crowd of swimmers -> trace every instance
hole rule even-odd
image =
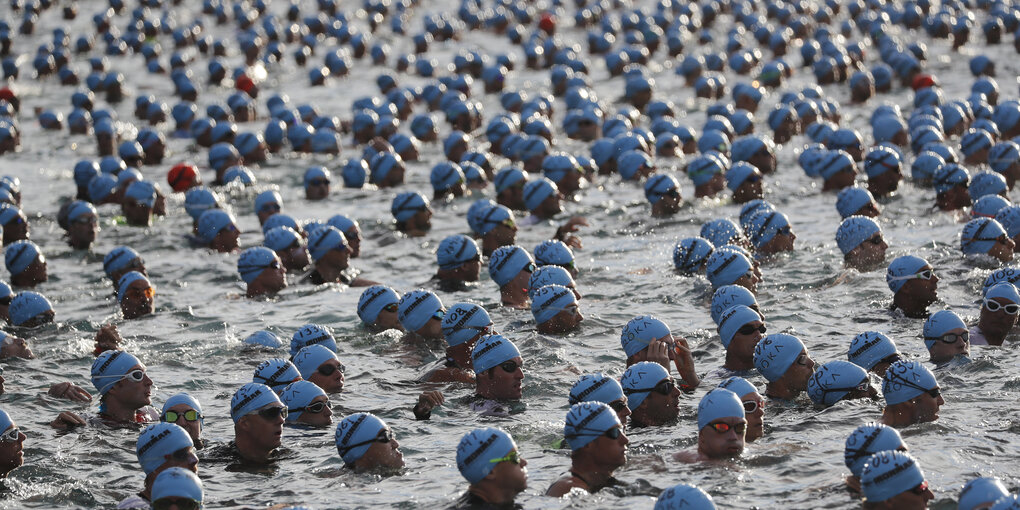
[[[925,72],[928,50],[913,34],[952,40],[952,52],[966,46],[976,23],[989,46],[1013,32],[1020,50],[1020,8],[1005,0],[884,2],[878,1],[659,1],[639,9],[617,0],[542,3],[463,0],[456,11],[424,15],[421,31],[409,21],[419,2],[367,0],[355,17],[333,0],[288,4],[285,17],[272,14],[268,1],[228,2],[204,0],[200,15],[187,20],[180,0],[144,0],[131,11],[122,0],[111,0],[92,17],[92,33],[72,34],[60,27],[31,55],[18,53],[43,17],[73,20],[88,4],[11,0],[20,24],[0,23],[0,54],[7,86],[0,90],[0,154],[18,151],[22,142],[20,82],[35,79],[70,87],[71,113],[40,109],[34,115],[42,130],[67,130],[97,154],[72,166],[76,197],[62,203],[56,219],[72,249],[90,250],[99,235],[100,217],[118,206],[123,225],[149,227],[157,216],[180,214],[167,197],[180,193],[195,247],[235,256],[248,299],[272,299],[293,280],[362,288],[356,314],[369,331],[402,330],[410,341],[446,348],[441,361],[426,368],[421,382],[474,386],[474,398],[448,403],[443,390],[423,390],[412,410],[416,420],[442,420],[435,409],[457,404],[494,419],[511,415],[522,398],[528,358],[477,303],[442,301],[478,283],[485,268],[504,306],[530,310],[540,335],[568,335],[584,320],[575,256],[587,219],[564,212],[563,202],[592,186],[642,186],[652,217],[675,216],[683,204],[677,175],[687,174],[698,198],[742,203],[738,219],[716,218],[676,243],[671,260],[678,274],[706,278],[713,288],[710,312],[726,354],[723,367],[696,367],[691,345],[660,318],[641,314],[623,325],[620,340],[626,366],[619,379],[597,372],[583,374],[567,393],[561,449],[570,449],[569,465],[544,493],[551,497],[594,492],[625,483],[614,476],[628,462],[628,429],[669,426],[697,438],[695,447],[672,455],[678,463],[732,462],[765,434],[766,405],[829,407],[850,399],[885,399],[881,421],[845,428],[846,487],[868,509],[922,509],[935,497],[898,429],[937,420],[945,399],[935,373],[967,364],[971,345],[1003,346],[1020,317],[1019,270],[1007,266],[1020,239],[1020,208],[1007,198],[1020,172],[1020,101],[1000,97],[993,60],[982,54],[968,60],[974,83],[966,97],[947,98],[936,77]],[[292,334],[288,358],[267,358],[216,415],[230,414],[235,440],[217,445],[203,439],[204,409],[192,395],[179,392],[154,409],[148,366],[124,348],[114,325],[99,330],[90,375],[94,393],[69,381],[52,383],[48,395],[77,402],[100,401],[97,413],[60,412],[51,426],[139,428],[136,451],[145,485],[117,508],[198,508],[204,501],[199,459],[258,465],[276,463],[286,424],[326,428],[334,423],[331,398],[344,390],[344,368],[330,327],[309,323]],[[802,338],[769,331],[755,294],[765,275],[759,264],[796,247],[790,218],[764,198],[763,179],[777,172],[777,147],[807,139],[796,162],[832,198],[843,221],[832,231],[847,268],[864,272],[884,268],[894,310],[917,323],[931,363],[908,359],[882,331],[860,331],[846,347],[846,358],[816,362]],[[299,223],[274,188],[253,196],[264,244],[241,249],[231,190],[255,185],[259,164],[274,154],[340,154],[342,148],[354,155],[341,165],[308,167],[301,179],[307,201],[324,200],[338,187],[374,190],[379,200],[395,187],[390,208],[394,230],[407,237],[429,236],[434,204],[477,194],[465,217],[470,232],[436,240],[434,288],[399,292],[352,266],[364,249],[359,221],[344,215]],[[917,254],[887,260],[880,200],[921,189],[934,190],[933,210],[959,215],[961,253],[998,268],[980,286],[980,320],[970,326],[953,310],[928,311],[938,298],[938,269]],[[10,285],[0,285],[0,316],[24,335],[56,318],[52,303],[34,288],[48,280],[46,256],[31,239],[18,177],[0,178],[0,224]],[[510,506],[528,484],[527,457],[507,431],[491,426],[463,434],[453,459],[468,485],[458,507]],[[334,87],[364,57],[377,69],[378,95],[353,100],[353,115],[342,120],[277,93],[264,99],[259,72],[289,58],[306,69],[309,86]],[[336,452],[350,470],[395,475],[405,465],[397,438],[384,420],[370,413],[354,412],[335,425]],[[103,264],[125,321],[153,314],[156,294],[141,253],[124,245],[107,252]],[[144,72],[170,77],[176,103],[145,94],[135,97],[133,126],[111,108],[129,97],[128,76],[110,69],[111,59],[144,56]],[[669,61],[681,82],[709,106],[700,134],[680,121],[681,108],[657,94],[647,64]],[[1020,498],[996,478],[969,479],[959,496],[959,509],[1020,508]],[[428,52],[471,31],[508,40],[516,50],[495,56],[462,49],[447,69]],[[9,404],[0,413],[0,469],[6,475],[22,464],[25,436],[12,418],[21,412]],[[419,160],[422,145],[437,145],[446,159],[431,165],[432,196],[404,189],[406,162]],[[656,509],[715,508],[710,494],[689,484],[662,489]],[[849,87],[851,102],[870,108],[871,138],[843,124],[840,106],[822,87]],[[166,166],[168,138],[194,140],[193,158],[206,151],[207,166],[179,160],[166,173],[167,192],[153,178]],[[602,70],[625,85],[618,106],[597,99],[590,83]],[[522,65],[547,78],[538,91],[510,90],[506,78]],[[34,357],[29,340],[4,332],[0,357]],[[530,251],[517,244],[518,227],[541,230],[548,239]],[[914,90],[910,111],[882,101],[882,94],[898,88]],[[287,347],[276,334],[259,330],[244,341],[270,350]],[[587,35],[587,50],[556,35],[571,22]],[[401,55],[371,34],[387,30],[411,44]],[[786,83],[798,66],[819,84],[792,91]],[[589,144],[590,155],[557,150],[556,137]],[[697,414],[678,424],[683,394],[697,397]],[[206,22],[236,27],[235,41],[213,38]],[[497,95],[502,112],[483,112],[477,93]],[[227,99],[200,111],[195,104],[200,93]],[[245,62],[231,72],[225,67],[227,51],[238,51]],[[723,42],[715,40],[723,16],[734,21]],[[236,123],[266,122],[263,130],[239,131]],[[412,74],[428,83],[419,88],[399,84]],[[675,157],[684,161],[678,173],[664,168]],[[770,111],[758,111],[766,97],[778,99]]]

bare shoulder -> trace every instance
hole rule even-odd
[[[587,491],[587,489],[582,482],[569,474],[562,477],[552,484],[546,493],[547,496],[556,497],[561,497],[567,494],[574,489],[582,489]]]

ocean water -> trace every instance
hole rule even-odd
[[[424,386],[414,383],[423,366],[443,353],[405,344],[395,332],[372,334],[360,326],[354,309],[361,290],[296,282],[271,301],[248,301],[236,272],[236,256],[190,247],[185,237],[191,226],[179,194],[169,196],[169,214],[146,229],[119,225],[117,206],[100,207],[102,232],[92,251],[72,251],[55,221],[58,205],[74,196],[73,163],[97,155],[93,138],[41,131],[32,113],[37,108],[69,112],[71,87],[31,79],[30,59],[22,62],[22,78],[10,84],[22,99],[23,149],[1,157],[2,173],[19,176],[34,240],[48,257],[50,280],[37,288],[55,304],[57,324],[16,333],[31,340],[37,360],[3,360],[7,390],[0,403],[26,431],[25,466],[13,472],[0,505],[7,508],[108,507],[142,488],[143,478],[134,453],[137,432],[84,429],[58,434],[46,424],[63,410],[93,413],[98,408],[45,397],[48,385],[67,379],[91,390],[92,337],[103,323],[117,323],[128,349],[147,364],[156,407],[175,392],[189,391],[205,409],[205,438],[217,444],[233,439],[228,400],[261,360],[287,353],[243,352],[240,339],[259,329],[270,329],[286,340],[304,323],[319,323],[333,328],[347,372],[346,390],[333,398],[337,421],[348,412],[372,411],[394,429],[408,464],[400,476],[382,478],[345,471],[333,443],[333,430],[285,429],[285,458],[259,474],[227,471],[224,464],[202,463],[199,467],[209,508],[302,503],[314,508],[445,507],[465,490],[453,457],[459,437],[475,427],[500,426],[512,433],[529,465],[529,488],[516,500],[527,508],[650,508],[657,491],[681,482],[696,484],[713,495],[719,508],[858,508],[842,487],[844,438],[860,423],[880,419],[882,402],[855,401],[818,411],[803,396],[795,407],[766,407],[766,434],[731,465],[683,465],[672,460],[672,453],[696,445],[696,403],[715,380],[684,399],[678,424],[630,431],[629,463],[616,474],[632,488],[623,494],[594,494],[559,500],[542,495],[569,467],[569,455],[549,448],[561,436],[569,388],[580,374],[599,371],[619,377],[625,367],[619,338],[621,326],[637,314],[655,314],[692,343],[699,374],[721,367],[725,355],[707,308],[712,289],[703,277],[679,277],[672,271],[671,252],[677,239],[697,234],[702,223],[720,217],[736,219],[739,208],[726,198],[697,201],[679,160],[657,159],[658,170],[678,175],[686,202],[680,214],[668,219],[652,219],[639,186],[604,177],[586,188],[563,216],[582,215],[592,224],[579,232],[585,246],[576,252],[584,322],[579,330],[564,337],[537,334],[529,312],[500,308],[497,286],[487,277],[465,292],[439,294],[446,306],[470,300],[485,305],[496,327],[520,347],[526,365],[525,412],[501,419],[479,418],[460,404],[474,389],[462,386],[442,387],[448,403],[427,422],[414,421],[411,409]],[[876,330],[886,332],[910,359],[926,360],[919,320],[902,318],[887,311],[891,298],[882,269],[863,273],[845,270],[833,236],[839,223],[834,194],[820,192],[820,183],[805,176],[795,161],[804,136],[779,148],[779,170],[765,179],[765,197],[789,216],[797,238],[795,252],[764,262],[758,298],[771,331],[797,334],[818,362],[845,358],[847,344],[858,332]],[[396,190],[340,190],[338,175],[329,200],[305,201],[300,179],[307,166],[322,164],[336,170],[359,150],[348,143],[339,158],[283,154],[254,169],[258,185],[226,192],[241,229],[241,248],[262,244],[251,201],[258,191],[276,187],[284,197],[284,212],[303,220],[324,219],[341,212],[359,220],[363,231],[362,257],[352,261],[365,277],[391,286],[401,293],[427,283],[435,270],[435,248],[446,235],[469,232],[463,215],[472,201],[492,191],[434,205],[433,230],[423,239],[395,235],[388,206],[396,192],[415,189],[429,196],[428,171],[442,156],[438,145],[423,145],[422,161],[408,163],[407,183]],[[938,421],[901,430],[936,494],[935,508],[955,508],[955,496],[966,481],[978,475],[997,475],[1012,489],[1020,485],[1017,398],[1020,387],[1016,345],[972,349],[970,365],[937,373],[946,401]],[[997,266],[960,255],[958,217],[933,211],[934,191],[907,183],[883,205],[882,225],[890,247],[887,260],[909,252],[926,257],[940,274],[940,301],[930,309],[950,308],[969,320],[977,320],[980,283]],[[288,53],[283,63],[269,66],[258,103],[261,120],[239,126],[240,132],[264,128],[265,98],[276,92],[289,94],[292,104],[314,104],[324,113],[349,118],[352,99],[377,93],[373,78],[385,69],[357,60],[350,76],[313,89]],[[997,60],[1002,99],[1015,98],[1016,63],[1012,46],[984,47],[976,29],[970,46],[954,54],[946,41],[894,31],[904,42],[920,40],[928,45],[927,71],[937,76],[947,98],[965,97],[972,82],[965,62],[981,52]],[[157,292],[155,315],[124,321],[102,267],[103,255],[117,245],[130,245],[143,255]],[[129,100],[110,106],[98,95],[97,108],[114,108],[129,131],[135,95],[152,94],[171,105],[176,101],[166,78],[144,73],[141,55],[109,59],[111,68],[125,73]],[[674,62],[659,51],[648,68],[655,81],[654,98],[674,101],[681,121],[700,131],[709,103],[696,99],[672,70]],[[55,8],[42,13],[34,36],[15,35],[15,50],[30,54],[57,27],[66,27],[73,38],[89,30],[100,3],[82,2],[78,19],[64,22]],[[847,86],[829,85],[824,94],[842,103],[843,126],[857,128],[870,143],[869,112],[880,103],[898,104],[910,111],[912,91],[898,89],[861,106],[850,106]],[[434,44],[431,54],[445,66],[460,49],[476,49],[488,55],[512,51],[522,63],[522,50],[490,32],[471,32],[458,41]],[[165,164],[141,169],[149,179],[165,184],[166,171],[179,160],[206,164],[206,151],[186,140],[172,139]],[[590,77],[598,96],[612,109],[622,94],[622,78],[610,78],[601,59],[592,57]],[[549,91],[548,74],[518,67],[508,78],[508,86],[535,94]],[[555,224],[542,223],[520,230],[517,242],[530,250],[554,233]],[[456,1],[428,2],[412,11],[407,27],[416,32],[424,15],[455,8]],[[409,41],[383,28],[374,36],[393,47],[392,58],[410,49]],[[585,32],[572,26],[566,9],[559,38],[583,45]],[[497,95],[484,95],[476,82],[473,96],[484,104],[486,120],[500,111]],[[230,89],[205,87],[198,107],[224,102]],[[200,2],[188,0],[172,14],[179,24],[199,15]],[[784,89],[797,90],[813,82],[810,71],[800,67]],[[557,148],[587,155],[588,146],[557,133]],[[779,97],[775,91],[762,100],[755,131],[768,130],[762,119]],[[195,83],[204,83],[206,59],[191,47]],[[233,42],[234,26],[217,26],[207,17],[207,27],[216,37]],[[724,15],[713,28],[718,46],[733,19]],[[400,85],[423,85],[425,78],[394,73]],[[3,3],[0,16],[16,26],[21,16]],[[558,99],[552,123],[558,129],[565,107]],[[230,68],[242,62],[235,47],[225,60]],[[172,41],[161,35],[164,57],[172,52]],[[74,66],[84,78],[86,62],[76,57]],[[795,45],[787,59],[796,66],[800,61]],[[867,62],[875,62],[877,50],[868,46]],[[730,86],[742,79],[727,71]],[[471,148],[485,148],[480,135]],[[353,22],[367,28],[363,15]]]

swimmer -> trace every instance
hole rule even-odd
[[[685,484],[679,484],[665,490],[658,496],[653,510],[674,510],[689,507],[693,509],[704,510],[717,510],[713,499],[708,493],[697,487]]]
[[[357,308],[357,313],[363,324],[370,330],[374,332],[379,332],[391,329],[403,331],[403,327],[399,320],[399,303],[400,297],[392,288],[381,285],[375,285],[365,289],[360,296]]]
[[[92,364],[91,381],[100,395],[100,407],[96,418],[104,425],[115,428],[124,428],[158,421],[158,414],[151,406],[150,394],[153,383],[146,373],[146,367],[134,356],[124,351],[112,350],[101,353]],[[60,413],[50,424],[53,428],[64,429],[87,424],[86,419],[76,413],[64,411]]]
[[[878,395],[877,389],[872,386],[867,372],[859,366],[848,361],[834,360],[821,364],[808,380],[806,392],[813,402],[819,406],[829,407],[842,400],[865,399],[877,399]]]
[[[5,478],[9,476],[10,472],[24,464],[24,442],[27,438],[7,412],[0,409],[0,478]]]
[[[964,167],[955,163],[948,163],[936,169],[933,175],[933,183],[936,193],[935,208],[944,211],[951,211],[963,209],[971,205],[972,201],[969,192],[970,174]]]
[[[387,473],[404,468],[404,460],[397,441],[392,431],[383,420],[370,413],[355,413],[346,417],[338,424],[335,434],[335,443],[339,454],[347,467],[357,472],[369,471]]]
[[[456,382],[475,383],[475,378],[471,358],[471,351],[478,340],[483,336],[492,334],[492,321],[488,313],[481,306],[471,303],[457,303],[450,308],[442,319],[441,327],[447,345],[444,358],[439,366],[429,371],[422,379],[427,382]]]
[[[518,229],[513,211],[503,205],[492,205],[482,211],[479,215],[477,232],[482,238],[482,254],[488,257],[497,249],[504,246],[512,246],[516,241],[516,236]]]
[[[652,361],[662,366],[667,372],[671,371],[670,360],[681,378],[680,388],[685,391],[693,391],[701,383],[695,367],[691,349],[686,339],[681,336],[674,336],[667,325],[656,317],[645,315],[632,318],[621,330],[621,345],[627,357],[626,366],[630,367],[639,362]]]
[[[760,340],[755,348],[754,357],[755,368],[768,380],[765,395],[772,399],[792,401],[802,392],[806,390],[808,381],[814,370],[814,362],[810,357],[806,348],[799,338],[788,334],[780,333],[769,335]]]
[[[923,318],[927,316],[927,307],[935,302],[938,298],[938,282],[940,281],[931,264],[924,259],[913,255],[906,255],[895,258],[890,264],[886,276],[887,285],[894,294],[890,310],[900,309],[905,316],[913,318]]]
[[[332,424],[332,405],[323,389],[311,382],[304,380],[298,380],[287,385],[280,393],[281,400],[288,411],[286,422],[292,424],[298,424],[316,427],[326,427]]]
[[[744,450],[747,425],[743,403],[734,392],[723,388],[716,388],[709,391],[701,400],[698,407],[697,422],[699,428],[697,448],[696,452],[686,451],[674,455],[675,460],[688,463],[738,458]]]
[[[496,284],[500,286],[500,295],[503,306],[518,308],[525,308],[528,303],[528,285],[531,275],[536,268],[533,258],[525,249],[518,245],[500,247],[491,254],[489,261],[489,275]]]
[[[276,294],[287,287],[286,272],[282,262],[273,250],[265,247],[253,247],[242,251],[238,259],[237,266],[238,271],[247,288],[246,296],[250,298],[262,296],[271,296]]]
[[[971,220],[963,228],[960,242],[962,252],[967,255],[976,254],[982,254],[987,255],[1001,262],[1009,262],[1013,260],[1015,243],[999,222],[991,218],[982,217]]]
[[[679,212],[682,201],[680,186],[678,181],[670,175],[664,174],[654,174],[645,181],[644,188],[644,193],[646,198],[651,205],[651,215],[654,217],[669,217]]]
[[[675,270],[680,274],[684,276],[691,276],[697,274],[705,274],[707,261],[714,251],[714,247],[710,241],[700,237],[688,237],[678,241],[673,250],[673,261]]]
[[[747,429],[745,433],[745,441],[750,443],[764,436],[764,426],[763,419],[764,415],[765,401],[755,386],[742,377],[733,376],[720,383],[718,387],[730,390],[739,397],[743,406],[747,423]]]
[[[786,215],[778,212],[770,211],[761,211],[750,218],[747,230],[756,255],[761,257],[794,250],[794,242],[797,238],[796,234],[792,231],[790,222]]]
[[[883,413],[882,423],[894,427],[903,427],[918,423],[930,422],[938,419],[938,410],[945,403],[939,386],[932,372],[918,362],[905,360],[893,363],[885,373],[882,388],[886,403]]]
[[[1001,283],[988,288],[985,292],[980,310],[978,323],[969,329],[971,345],[992,345],[1001,346],[1012,329],[1016,326],[1020,312],[1020,295],[1014,285],[1007,283]]]
[[[228,253],[237,249],[240,233],[233,215],[221,209],[209,209],[200,216],[198,222],[198,234],[196,238],[199,243],[219,253]]]
[[[520,455],[516,444],[509,434],[497,428],[474,429],[462,437],[458,445],[456,458],[458,469],[469,484],[467,491],[451,508],[462,509],[485,507],[512,507],[516,496],[527,488],[527,461]]]
[[[755,270],[754,265],[748,257],[739,252],[723,250],[718,248],[707,259],[705,267],[705,274],[715,289],[728,285],[738,285],[744,287],[752,293],[756,294],[758,285],[761,281]]]
[[[443,338],[442,325],[446,310],[438,296],[432,292],[421,289],[416,289],[404,294],[399,301],[397,314],[403,328],[411,334],[426,340],[438,340]]]
[[[358,277],[357,271],[350,267],[351,250],[346,238],[335,226],[325,226],[310,233],[308,241],[308,251],[311,257],[314,269],[308,274],[307,279],[316,286],[325,283],[340,283],[355,287],[364,287],[378,284],[376,282]]]
[[[1003,498],[1008,498],[1010,494],[1001,480],[995,477],[979,477],[968,481],[960,492],[958,500],[958,510],[978,510],[986,508],[991,508],[998,501]]]
[[[204,497],[202,483],[198,476],[188,469],[177,467],[171,467],[157,475],[152,485],[151,494],[151,507],[155,509],[164,508],[168,510],[191,508],[202,508]]]
[[[861,491],[860,477],[866,463],[871,456],[882,451],[896,451],[907,452],[908,448],[896,429],[879,423],[870,422],[857,427],[846,439],[844,453],[844,462],[851,472],[846,478],[847,487],[852,491],[857,493]]]
[[[187,431],[196,449],[203,449],[206,441],[201,437],[204,425],[204,416],[199,402],[193,397],[187,393],[179,393],[172,396],[165,401],[160,414],[160,421],[177,425]]]
[[[85,201],[77,200],[68,205],[66,212],[66,224],[65,228],[69,246],[75,249],[84,250],[89,249],[95,241],[100,230],[98,223],[98,213],[93,205]]]
[[[305,192],[305,198],[308,200],[322,200],[328,197],[330,193],[331,173],[327,168],[319,166],[312,166],[307,169],[304,174],[303,180]]]
[[[296,230],[287,226],[278,226],[265,231],[264,246],[274,251],[286,271],[303,272],[310,264],[306,241]]]
[[[578,328],[583,318],[579,310],[578,303],[575,293],[571,289],[558,285],[547,285],[538,289],[532,289],[530,293],[532,299],[531,308],[537,327],[538,332],[544,334],[565,334]]]
[[[264,224],[268,218],[282,211],[283,201],[282,196],[276,190],[268,190],[260,193],[255,197],[254,204],[254,210],[259,220],[260,226]]]
[[[607,404],[595,402],[582,402],[572,405],[567,414],[564,429],[564,435],[571,450],[571,464],[569,473],[554,482],[546,492],[546,496],[561,497],[576,489],[592,493],[619,483],[613,476],[614,472],[626,463],[629,441],[615,412]]]
[[[234,455],[248,463],[257,464],[267,464],[272,462],[275,453],[282,443],[283,425],[288,414],[288,410],[282,403],[277,395],[270,387],[256,383],[247,383],[235,392],[231,400],[230,414],[234,424],[235,439],[228,447]]]
[[[151,226],[153,213],[156,200],[156,190],[153,184],[147,181],[141,180],[135,180],[126,187],[123,198],[121,202],[121,209],[126,221],[128,225],[146,227]]]
[[[155,480],[159,474],[170,468],[183,468],[196,474],[199,460],[190,436],[182,427],[169,423],[156,423],[143,429],[137,440],[136,453],[140,465],[146,476],[143,490],[119,503],[117,509],[149,508]]]
[[[889,510],[926,509],[928,501],[933,500],[934,496],[917,461],[908,453],[896,451],[884,451],[872,455],[867,461],[861,473],[862,505],[863,510]]]
[[[764,194],[763,187],[763,179],[762,172],[756,167],[750,163],[745,161],[735,161],[725,173],[726,183],[727,188],[732,192],[732,199],[733,203],[742,204],[757,199],[762,199]]]
[[[937,365],[946,364],[958,356],[969,356],[969,332],[965,323],[956,313],[948,310],[942,310],[931,315],[925,322],[923,329],[924,343],[930,355],[929,361]]]
[[[301,348],[293,358],[293,363],[300,373],[301,378],[314,384],[320,388],[326,393],[331,394],[339,393],[344,389],[345,380],[344,375],[345,367],[339,360],[336,353],[323,344],[311,344]],[[292,407],[288,403],[288,408]]]
[[[872,331],[866,331],[855,336],[849,346],[847,355],[849,361],[882,378],[891,364],[903,359],[892,340],[883,333]]]
[[[481,254],[477,243],[469,237],[462,235],[452,235],[440,242],[436,255],[439,268],[433,279],[438,281],[440,289],[447,292],[467,289],[466,283],[479,281],[481,266]]]
[[[35,355],[25,339],[13,335],[6,332],[0,331],[0,359],[13,358],[34,359]]]
[[[391,205],[391,212],[395,220],[395,229],[411,237],[423,237],[432,227],[431,220],[433,213],[427,198],[416,192],[405,192],[396,196]]]
[[[46,259],[37,245],[31,241],[21,240],[7,245],[4,252],[5,265],[11,276],[10,280],[11,284],[17,287],[33,287],[48,280],[47,264]]]
[[[252,381],[254,383],[266,385],[279,395],[288,384],[302,379],[301,375],[296,367],[291,361],[281,358],[271,358],[260,363],[254,371]]]
[[[146,276],[133,271],[125,274],[121,277],[118,288],[118,300],[124,319],[133,319],[154,313],[154,302],[155,290]]]
[[[744,305],[736,305],[726,310],[719,318],[718,331],[723,344],[726,349],[726,356],[723,368],[728,371],[737,374],[749,374],[754,368],[753,358],[756,345],[764,336],[767,330],[764,318],[760,313]]]
[[[631,426],[638,427],[659,426],[675,422],[679,414],[679,399],[681,392],[665,368],[658,363],[642,361],[628,367],[622,377],[621,385],[628,398],[627,404],[631,411]]]
[[[880,216],[881,210],[873,195],[868,190],[854,186],[843,188],[837,195],[836,208],[843,220],[851,216],[863,216],[872,218],[876,218]]]
[[[583,375],[571,388],[568,397],[568,404],[572,406],[584,402],[599,402],[607,405],[615,412],[623,430],[627,428],[627,419],[631,414],[627,398],[622,387],[618,381],[601,373]]]
[[[13,297],[9,309],[10,323],[15,326],[19,326],[27,328],[34,328],[49,323],[53,322],[55,314],[51,304],[47,298],[41,294],[31,291],[22,291]]]
[[[851,216],[842,221],[836,233],[837,244],[844,257],[844,263],[846,267],[860,270],[867,270],[873,268],[884,261],[888,245],[883,236],[881,228],[875,221],[870,218],[859,216]]]

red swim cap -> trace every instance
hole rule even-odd
[[[198,172],[195,166],[185,163],[179,163],[172,168],[168,173],[167,178],[168,183],[175,192],[183,192],[201,183]]]

